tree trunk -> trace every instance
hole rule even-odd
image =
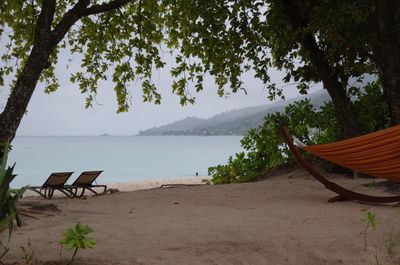
[[[399,104],[400,96],[400,36],[397,28],[396,13],[396,2],[388,0],[380,0],[376,2],[376,15],[377,39],[374,47],[377,63],[380,69],[382,81],[383,81],[383,89],[384,95],[389,107],[392,125],[396,125],[400,124],[400,102]]]
[[[348,96],[347,95],[345,85],[339,79],[335,71],[324,58],[323,52],[319,49],[314,37],[310,34],[305,34],[301,41],[302,47],[309,52],[310,60],[315,67],[318,76],[322,81],[326,90],[327,90],[332,99],[338,120],[341,126],[342,138],[352,138],[360,135],[358,124],[355,113],[354,113]]]
[[[0,115],[0,142],[11,142],[15,136],[18,127],[27,108],[30,99],[33,93],[41,73],[47,66],[50,53],[43,49],[35,47],[33,48],[28,60],[19,78],[17,79],[16,84],[7,102],[7,104],[4,110]]]
[[[283,1],[282,10],[288,22],[292,27],[297,39],[301,46],[309,55],[309,60],[316,70],[318,78],[323,82],[325,88],[331,96],[335,109],[338,120],[341,126],[341,130],[342,138],[352,138],[360,135],[359,128],[355,113],[353,112],[349,97],[347,96],[346,89],[346,85],[339,81],[339,78],[335,70],[325,58],[324,52],[319,48],[314,36],[305,30],[308,24],[304,17],[301,14],[299,9],[296,5],[296,3],[289,0]]]

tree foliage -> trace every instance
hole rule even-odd
[[[80,69],[71,69],[71,80],[79,85],[79,90],[87,96],[86,106],[90,107],[97,93],[99,81],[109,80],[113,82],[118,104],[118,112],[128,111],[133,86],[141,86],[144,101],[161,103],[161,96],[151,78],[153,70],[165,67],[164,53],[168,53],[176,60],[170,71],[173,77],[172,92],[180,96],[181,104],[194,103],[195,97],[187,90],[191,82],[197,92],[202,90],[205,76],[212,76],[218,88],[218,95],[245,89],[240,76],[253,68],[256,77],[264,83],[271,99],[282,95],[282,89],[271,82],[269,70],[275,68],[285,71],[284,82],[295,83],[301,93],[306,93],[311,85],[322,82],[330,94],[343,137],[357,136],[360,132],[350,98],[358,91],[348,80],[363,79],[366,73],[378,74],[383,82],[384,96],[389,108],[391,124],[397,124],[400,119],[400,108],[396,101],[400,96],[400,67],[398,63],[400,59],[400,39],[397,14],[400,7],[398,3],[387,0],[381,1],[350,1],[238,0],[108,0],[5,0],[0,2],[0,34],[5,45],[1,55],[0,74],[0,85],[4,85],[5,76],[11,77],[11,92],[4,110],[0,115],[0,126],[5,129],[0,132],[0,140],[12,140],[38,81],[44,82],[48,93],[55,91],[60,86],[54,71],[61,53],[77,53],[82,61]],[[380,45],[382,38],[385,45]]]

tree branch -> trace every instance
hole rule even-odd
[[[35,31],[35,36],[39,37],[39,38],[43,36],[43,35],[47,35],[51,30],[51,26],[54,18],[54,16],[56,5],[56,0],[43,0],[42,9],[39,15],[36,28]]]
[[[79,0],[77,4],[65,14],[61,20],[56,26],[53,32],[57,43],[63,39],[65,35],[72,26],[80,19],[85,16],[89,16],[90,15],[103,13],[117,9],[135,0],[114,0],[108,3],[103,4],[99,5],[94,5],[88,8],[89,3],[90,5],[90,0]],[[55,1],[53,0],[46,0],[49,1]]]
[[[85,16],[102,13],[114,10],[119,8],[129,3],[135,1],[133,0],[113,0],[111,2],[99,5],[94,5],[88,8],[84,11],[82,15]]]
[[[60,42],[64,37],[65,35],[74,24],[83,16],[83,11],[87,10],[87,6],[90,4],[90,0],[79,0],[77,4],[64,15],[60,21],[55,27],[53,31],[56,43]]]

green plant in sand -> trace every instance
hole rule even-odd
[[[77,224],[76,222],[75,228],[69,228],[66,232],[62,233],[65,237],[64,239],[57,241],[61,244],[66,245],[66,249],[69,250],[75,249],[69,264],[73,264],[75,256],[76,256],[78,250],[80,249],[93,248],[95,244],[95,240],[91,238],[86,237],[86,235],[94,231],[93,230],[93,229],[87,225],[83,226],[78,222]]]
[[[394,252],[395,247],[400,244],[400,235],[395,235],[395,236],[391,233],[390,235],[388,248],[387,250],[389,251],[387,251],[389,255],[393,254]]]
[[[14,178],[13,172],[15,164],[11,167],[7,167],[7,160],[9,149],[9,145],[10,144],[6,143],[1,145],[2,158],[0,166],[0,245],[1,249],[0,256],[0,264],[3,264],[1,260],[2,260],[9,250],[2,240],[3,240],[3,232],[8,229],[8,240],[10,240],[13,228],[14,222],[15,218],[18,226],[21,226],[21,221],[17,211],[16,206],[17,201],[21,198],[26,188],[18,189],[10,189],[10,184]]]
[[[376,229],[377,224],[376,219],[376,215],[370,212],[364,212],[363,214],[363,218],[360,219],[361,221],[366,223],[366,224],[362,232],[364,237],[364,249],[366,252],[367,248],[367,234],[369,229],[374,230]]]
[[[394,248],[400,244],[400,234],[393,234],[393,228],[392,226],[392,230],[389,237],[389,242],[387,252],[390,255],[394,253]],[[400,213],[400,210],[397,210],[398,213]]]
[[[22,256],[19,263],[18,261],[18,264],[23,261],[23,264],[30,265],[35,265],[39,264],[38,260],[35,258],[35,254],[29,239],[28,240],[27,247],[23,246],[20,247],[20,248],[22,252]]]

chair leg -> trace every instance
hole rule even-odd
[[[49,190],[48,194],[48,198],[46,199],[51,199],[52,198],[54,193],[54,189],[49,189],[48,192]]]
[[[96,195],[98,194],[96,191],[89,187],[87,189],[89,190]]]
[[[68,197],[70,198],[74,198],[75,196],[73,192],[69,189],[65,189],[59,188],[61,189],[57,189]]]
[[[80,198],[84,195],[86,188],[84,187],[83,186],[81,194],[78,196]]]
[[[30,188],[28,189],[34,192],[35,192],[41,196],[45,198],[47,198],[46,193],[43,193],[42,190],[44,189],[40,188],[39,189],[37,188]],[[46,192],[46,189],[45,190]]]

